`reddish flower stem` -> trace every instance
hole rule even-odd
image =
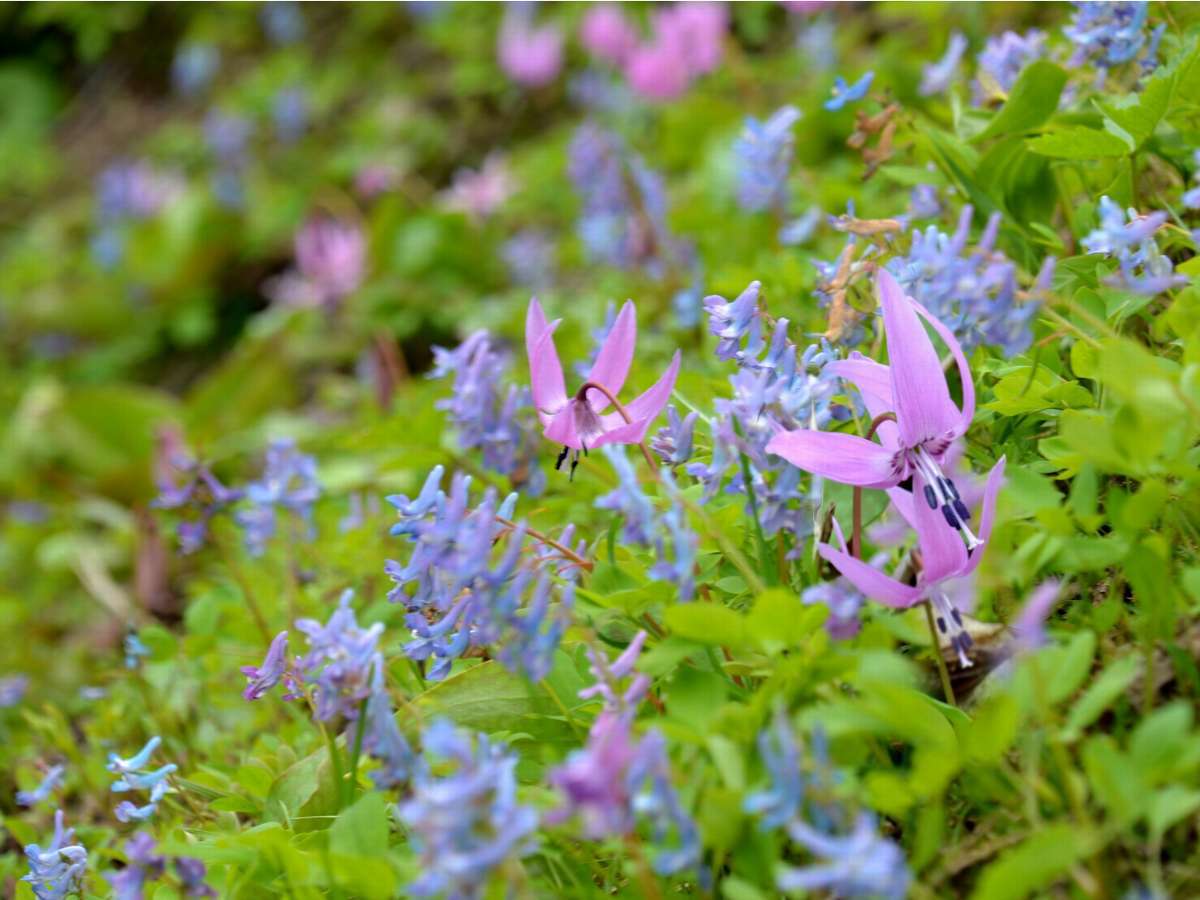
[[[851,555],[857,559],[862,559],[861,547],[862,533],[862,488],[856,485],[853,490],[853,528],[851,538]],[[881,414],[873,419],[865,437],[868,441],[873,437],[880,425],[886,421],[896,421],[896,416],[894,412],[888,411]]]

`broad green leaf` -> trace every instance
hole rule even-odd
[[[1087,689],[1071,710],[1061,736],[1063,740],[1072,741],[1078,739],[1083,729],[1091,724],[1128,689],[1140,670],[1142,660],[1137,656],[1129,655],[1112,662]]]
[[[1055,64],[1042,60],[1028,65],[1021,73],[1009,94],[1007,101],[984,130],[974,140],[981,140],[1005,134],[1028,131],[1042,124],[1056,111],[1061,93],[1067,78],[1066,72]]]
[[[1082,160],[1126,156],[1130,151],[1129,146],[1120,138],[1107,132],[1076,125],[1044,134],[1030,140],[1026,143],[1030,150],[1041,155],[1056,158]]]
[[[1162,75],[1149,79],[1138,93],[1107,102],[1095,101],[1097,107],[1105,117],[1105,128],[1128,142],[1130,151],[1138,149],[1153,135],[1155,129],[1167,110],[1174,87],[1174,77],[1167,75]]]
[[[746,622],[742,616],[727,607],[712,603],[696,602],[669,607],[664,613],[665,624],[678,636],[702,643],[734,647],[745,645],[747,641]]]
[[[268,820],[291,827],[291,820],[297,815],[305,804],[318,790],[322,768],[326,766],[328,755],[327,751],[324,748],[296,762],[279,776],[271,786],[266,799],[264,812]]]
[[[388,822],[386,804],[382,795],[374,791],[368,791],[353,804],[340,812],[330,828],[329,843],[331,851],[345,855],[374,856],[383,857],[387,852]]]
[[[998,693],[987,698],[975,712],[973,721],[962,729],[961,745],[966,759],[976,763],[992,763],[999,760],[1015,739],[1020,722],[1020,710],[1014,699],[1006,693]]]
[[[1175,824],[1200,809],[1200,791],[1179,785],[1170,785],[1154,793],[1150,801],[1147,818],[1152,834],[1159,838]]]
[[[1124,826],[1130,824],[1140,817],[1148,797],[1145,783],[1140,772],[1126,754],[1121,753],[1110,735],[1098,735],[1092,737],[1084,744],[1081,755],[1092,793],[1119,825]]]
[[[1055,824],[1037,831],[1016,847],[1006,851],[984,870],[971,896],[972,900],[1017,900],[1034,895],[1045,896],[1050,892],[1044,890],[1064,876],[1075,863],[1090,853],[1095,842],[1090,833],[1076,826],[1063,824]]]

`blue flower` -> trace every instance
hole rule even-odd
[[[265,552],[267,543],[275,534],[279,509],[288,512],[300,519],[311,533],[312,508],[321,492],[317,476],[315,459],[298,451],[291,439],[281,439],[272,442],[267,450],[263,472],[259,481],[249,483],[245,490],[245,497],[250,506],[236,512],[235,519],[243,529],[247,552],[257,557]]]
[[[210,44],[202,43],[190,43],[179,48],[172,61],[171,74],[173,86],[179,93],[188,96],[194,96],[202,92],[210,85],[220,66],[220,53],[218,48]]]
[[[668,425],[660,429],[652,440],[650,446],[664,461],[672,465],[682,465],[692,457],[694,428],[698,413],[693,411],[681,420],[675,406],[670,404],[667,408]]]
[[[831,97],[823,103],[825,110],[834,111],[842,109],[846,104],[856,102],[864,98],[869,90],[874,76],[873,71],[868,71],[857,81],[850,86],[840,74],[835,79],[835,83],[831,90]]]
[[[826,835],[797,819],[788,826],[789,835],[816,857],[816,863],[802,868],[785,867],[777,877],[777,887],[784,891],[811,891],[826,890],[839,897],[854,898],[883,898],[887,900],[905,900],[911,878],[902,850],[894,842],[880,836],[874,816],[864,812],[856,820],[852,831],[845,835]]]
[[[26,807],[32,807],[48,798],[62,783],[65,770],[65,765],[58,764],[50,767],[37,787],[30,791],[17,791],[15,797],[17,804]]]
[[[989,38],[984,49],[977,57],[977,78],[973,86],[973,102],[977,105],[982,105],[993,100],[1004,99],[1015,83],[1024,67],[1042,56],[1046,34],[1038,30],[1031,30],[1022,35],[1009,30],[997,37]]]
[[[707,884],[708,872],[701,866],[702,850],[698,828],[683,806],[672,783],[665,739],[658,730],[651,730],[643,738],[626,776],[634,812],[650,820],[654,854],[651,867],[660,875],[670,875],[689,870],[695,871],[703,886]]]
[[[921,96],[931,96],[945,92],[955,78],[963,55],[967,48],[967,39],[959,32],[954,32],[951,36],[946,50],[942,58],[935,63],[927,64],[923,69],[919,92]]]
[[[131,630],[127,633],[123,642],[123,648],[125,656],[125,666],[129,669],[137,668],[141,659],[151,655],[151,651],[141,640],[137,633]]]
[[[752,117],[746,119],[743,131],[734,146],[738,167],[738,200],[741,207],[746,211],[784,210],[788,202],[787,181],[794,151],[793,127],[802,115],[796,107],[788,105],[779,109],[764,123]]]
[[[746,797],[742,806],[746,812],[760,817],[759,830],[771,830],[782,826],[800,815],[807,783],[801,768],[800,753],[785,713],[781,708],[776,713],[771,727],[760,732],[757,741],[760,755],[771,779],[769,786]]]
[[[24,849],[30,871],[21,880],[29,884],[38,900],[63,900],[70,894],[80,892],[88,860],[86,849],[82,845],[74,843],[74,830],[64,828],[63,814],[60,809],[55,815],[55,832],[51,844],[43,850],[38,844],[27,844]]]
[[[1069,61],[1076,66],[1091,62],[1103,70],[1129,62],[1142,55],[1143,71],[1152,71],[1156,64],[1157,48],[1164,26],[1159,26],[1147,37],[1145,29],[1149,3],[1140,2],[1077,2],[1070,24],[1062,30],[1077,48]]]
[[[243,666],[240,672],[247,677],[248,683],[243,693],[244,700],[258,700],[283,679],[288,666],[287,653],[287,631],[282,631],[272,640],[262,664],[258,666]]]
[[[510,856],[523,856],[534,848],[532,837],[539,820],[534,808],[517,803],[515,769],[517,760],[503,744],[492,743],[483,733],[471,738],[443,719],[429,725],[423,736],[423,750],[412,779],[411,796],[398,806],[399,817],[409,830],[409,841],[421,860],[420,877],[407,888],[413,896],[471,900],[482,896],[490,874]]]
[[[309,652],[296,663],[297,678],[304,684],[314,686],[315,718],[323,723],[338,718],[355,721],[361,703],[371,695],[373,668],[382,666],[382,655],[377,647],[384,625],[377,623],[366,629],[359,627],[351,603],[355,594],[351,588],[341,594],[338,606],[324,625],[313,619],[299,619],[295,626],[308,637]]]
[[[1166,220],[1166,212],[1156,212],[1141,216],[1133,209],[1127,210],[1128,220],[1118,205],[1105,196],[1100,199],[1100,227],[1092,231],[1081,242],[1089,253],[1117,258],[1119,272],[1107,281],[1111,284],[1136,293],[1149,296],[1156,295],[1185,282],[1186,278],[1175,273],[1172,260],[1160,253],[1153,236]]]

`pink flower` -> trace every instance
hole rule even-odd
[[[566,394],[563,370],[552,336],[561,320],[548,323],[539,302],[533,298],[528,309],[526,327],[526,346],[531,374],[533,401],[544,427],[545,438],[565,447],[559,459],[559,465],[574,451],[573,465],[577,463],[579,453],[609,443],[641,443],[650,425],[663,409],[673,388],[680,364],[680,354],[677,349],[667,370],[657,382],[631,402],[606,413],[624,385],[632,363],[636,341],[636,312],[631,300],[624,304],[598,354],[595,362],[584,383],[572,397]]]
[[[661,39],[676,46],[682,55],[691,74],[697,76],[713,71],[719,64],[723,56],[723,43],[727,27],[727,11],[722,3],[692,2],[671,5],[658,13],[656,17],[656,31]]]
[[[636,92],[649,99],[663,101],[675,99],[683,94],[689,86],[691,78],[685,60],[675,45],[660,39],[651,44],[639,46],[628,56],[625,68],[626,77],[630,85]]]
[[[556,25],[535,26],[529,13],[511,10],[505,17],[500,32],[498,44],[498,57],[501,67],[517,83],[527,87],[539,87],[549,83],[557,76],[562,66],[563,48],[563,35]]]
[[[580,31],[581,42],[592,55],[619,66],[623,63],[637,44],[638,38],[637,32],[616,4],[601,4],[590,8],[583,20]]]
[[[398,171],[393,167],[386,164],[371,164],[365,166],[358,171],[355,177],[354,186],[356,192],[365,199],[371,199],[394,189],[398,180]]]
[[[294,244],[295,259],[300,274],[315,287],[325,302],[331,302],[354,292],[361,284],[364,278],[366,257],[366,242],[362,230],[355,224],[328,217],[318,217],[309,220],[296,234]]]
[[[494,153],[489,155],[479,170],[461,169],[455,174],[453,183],[446,194],[446,208],[461,212],[476,220],[488,218],[501,207],[514,191],[514,184],[506,159],[502,156]]]

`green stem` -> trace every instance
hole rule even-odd
[[[935,625],[931,602],[927,600],[922,603],[925,609],[932,645],[932,649],[940,678],[945,701],[951,705],[957,705],[946,664],[942,652],[937,630]]]
[[[546,679],[542,679],[541,683],[549,696],[562,713],[569,726],[573,729],[577,736],[584,737],[585,733],[581,726],[576,722],[567,708],[557,693]]]
[[[360,757],[366,729],[367,707],[368,700],[364,699],[359,703],[355,737],[351,759],[348,791],[351,802],[357,790],[357,776]]]
[[[341,755],[336,742],[336,738],[322,723],[320,727],[328,749],[333,777],[339,800],[339,809],[345,806],[345,779],[344,779]]]
[[[213,541],[223,562],[233,577],[260,632],[265,643],[269,646],[272,638],[268,624],[250,589],[249,583],[241,569],[235,562],[223,539],[214,533]]]
[[[748,457],[739,449],[738,453],[743,477],[743,486],[748,499],[758,545],[760,567],[767,575],[768,583],[772,585],[777,584],[775,567],[771,564],[771,551],[763,531],[759,514],[756,493],[754,489],[750,464]],[[740,438],[744,437],[739,423],[734,418],[733,427],[736,435]]]

